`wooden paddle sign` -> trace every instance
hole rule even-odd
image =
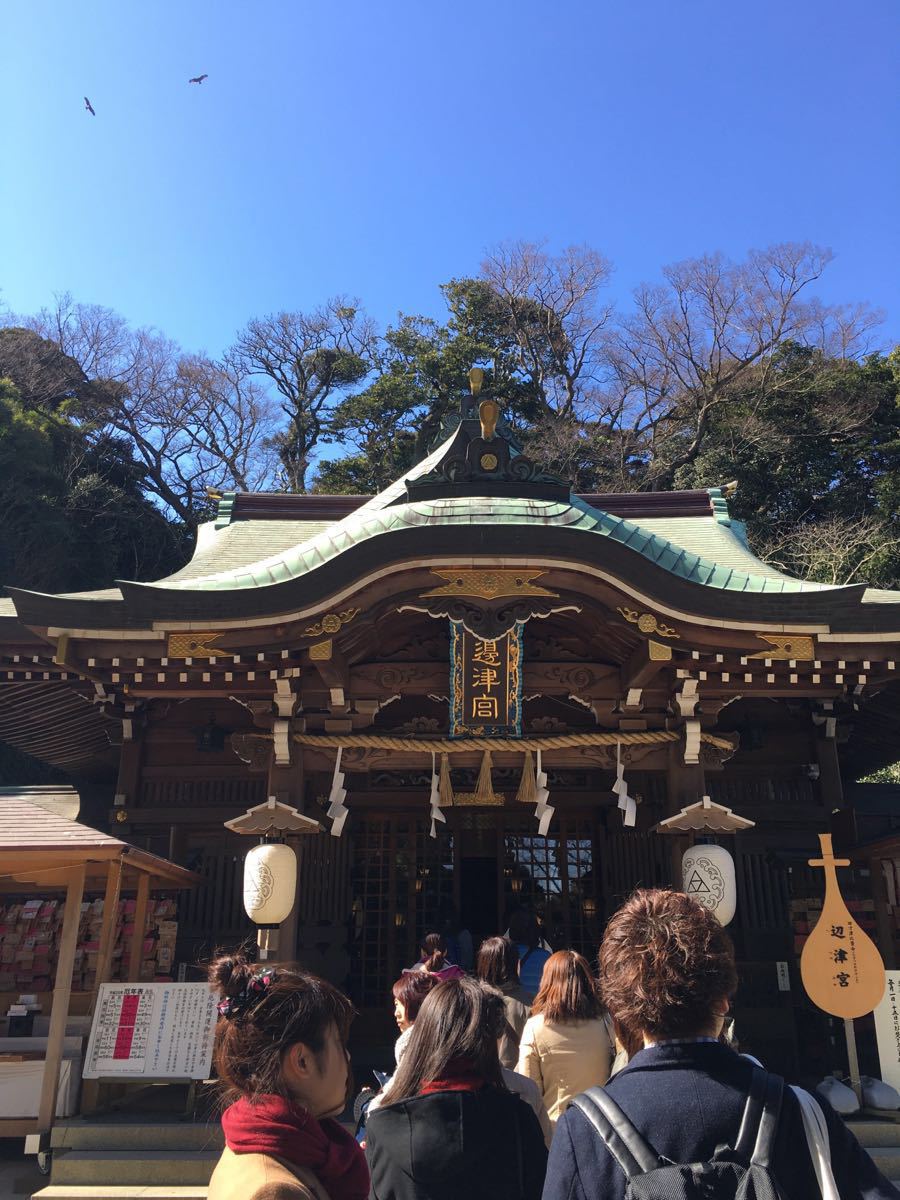
[[[848,910],[840,892],[835,868],[851,865],[848,859],[834,859],[831,834],[819,834],[822,858],[809,860],[809,866],[824,868],[826,885],[823,910],[803,949],[800,966],[804,988],[815,1005],[833,1016],[852,1019],[872,1012],[881,999],[885,989],[885,968],[879,951]]]

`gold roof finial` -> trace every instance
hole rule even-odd
[[[476,367],[472,367],[468,373],[468,377],[470,388],[470,393],[474,396],[479,394],[482,387],[484,375],[483,369]]]
[[[488,441],[493,440],[500,413],[499,404],[493,399],[484,399],[479,406],[479,417],[481,425],[482,437]]]

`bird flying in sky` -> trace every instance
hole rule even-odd
[[[96,116],[95,111],[89,99],[85,95],[84,102],[85,108],[92,116]]]
[[[188,82],[194,84],[202,84],[202,82],[208,78],[208,74],[204,73],[195,77],[190,78]]]

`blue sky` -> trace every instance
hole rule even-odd
[[[248,318],[281,308],[309,308],[333,293],[356,294],[382,323],[402,310],[441,313],[438,283],[476,270],[484,248],[506,238],[548,239],[551,248],[587,241],[616,264],[611,295],[626,304],[631,288],[670,262],[717,248],[738,257],[749,247],[805,238],[830,246],[837,256],[818,291],[828,300],[867,300],[886,309],[885,343],[900,338],[898,117],[895,73],[898,20],[895,0],[759,0],[742,4],[665,0],[454,3],[189,0],[171,2],[17,0],[0,16],[0,299],[19,312],[41,307],[58,290],[113,307],[137,324],[153,324],[193,350],[221,351]],[[188,76],[207,71],[206,84],[188,86]],[[85,93],[96,107],[96,119],[82,109]]]

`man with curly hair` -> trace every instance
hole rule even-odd
[[[753,1061],[739,1055],[718,1040],[738,983],[732,942],[712,913],[682,893],[656,889],[637,891],[609,921],[600,951],[601,991],[621,1043],[637,1051],[604,1090],[662,1164],[709,1163],[723,1147],[736,1148],[756,1069]],[[623,1200],[630,1182],[621,1166],[576,1100],[559,1121],[551,1150],[542,1200]],[[799,1101],[785,1086],[768,1169],[785,1197],[812,1200],[821,1194],[807,1144]],[[900,1193],[884,1177],[829,1105],[821,1099],[830,1141],[832,1170],[841,1200],[898,1200]],[[770,1076],[776,1097],[781,1080]]]

